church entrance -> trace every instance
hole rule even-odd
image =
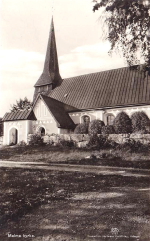
[[[16,128],[12,128],[9,132],[9,145],[16,145],[18,142],[18,130]]]
[[[45,128],[44,127],[40,127],[38,130],[38,131],[42,137],[43,136],[45,135]]]

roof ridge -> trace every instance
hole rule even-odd
[[[131,68],[129,66],[125,66],[123,67],[117,68],[105,70],[95,72],[84,74],[71,77],[63,78],[63,80],[72,78],[76,78],[77,77],[90,75],[95,74],[106,72],[116,70],[127,68],[127,69]],[[133,65],[135,66],[130,66],[132,67],[137,66],[139,65]]]

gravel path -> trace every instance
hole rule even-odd
[[[150,176],[150,170],[146,169],[131,168],[117,167],[99,166],[83,165],[79,165],[59,164],[46,164],[43,162],[20,162],[4,161],[0,161],[0,167],[20,168],[35,169],[39,169],[57,171],[75,172],[88,173],[92,173],[104,175],[114,175],[127,176],[142,177]]]

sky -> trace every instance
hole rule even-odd
[[[62,78],[70,77],[112,69],[126,66],[125,60],[123,58],[120,53],[114,53],[111,57],[108,53],[110,46],[109,42],[102,40],[104,29],[100,20],[101,12],[99,11],[94,13],[92,10],[93,4],[92,0],[0,0],[0,117],[2,117],[5,113],[10,111],[11,104],[15,104],[18,99],[26,97],[32,101],[34,90],[34,85],[42,72],[43,68],[49,33],[52,15],[53,15],[57,48],[60,73]]]

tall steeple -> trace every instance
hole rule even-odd
[[[59,72],[59,68],[58,61],[56,44],[54,26],[53,19],[52,17],[50,32],[49,37],[46,54],[44,66],[43,71],[40,77],[34,86],[35,87],[34,100],[38,94],[38,93],[42,93],[43,94],[48,95],[50,91],[61,84],[62,80]]]

